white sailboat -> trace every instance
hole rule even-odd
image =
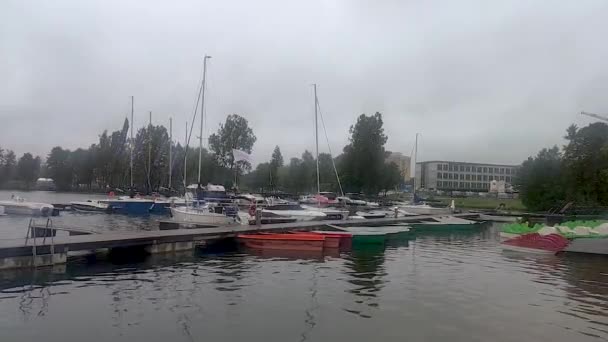
[[[343,220],[347,219],[350,211],[333,208],[321,207],[320,198],[321,194],[320,187],[319,158],[318,131],[318,101],[316,84],[313,84],[314,90],[315,120],[316,166],[317,190],[317,195],[307,197],[303,202],[309,205],[303,206],[296,204],[288,203],[273,205],[271,204],[261,211],[262,219],[270,223],[273,219],[277,222],[282,221],[286,222],[295,221],[333,220]]]
[[[227,225],[237,223],[238,215],[238,207],[236,214],[229,216],[227,212],[229,208],[224,206],[219,206],[212,203],[202,203],[199,200],[183,207],[171,207],[171,214],[175,221],[206,225]],[[207,63],[207,59],[212,57],[205,54],[203,64],[203,75],[201,87],[200,129],[199,142],[198,182],[199,186],[201,183],[201,171],[203,139],[204,110],[205,90]],[[186,166],[184,169],[184,186],[186,189]],[[196,108],[195,115],[196,117]]]

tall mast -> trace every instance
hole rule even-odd
[[[170,116],[169,121],[169,167],[169,171],[168,188],[171,189],[172,173],[172,142],[173,144],[172,135],[172,119]]]
[[[414,163],[414,169],[413,188],[413,195],[412,199],[413,203],[415,203],[416,185],[416,175],[417,163],[417,159],[418,139],[418,133],[416,133],[415,140],[415,144]]]
[[[131,112],[130,133],[130,141],[131,139],[130,146],[130,187],[132,190],[133,186],[133,148],[134,140],[133,142],[134,114],[134,98],[135,97],[131,96]]]
[[[186,120],[186,128],[184,144],[184,149],[185,153],[184,158],[184,172],[183,179],[184,191],[184,195],[187,191],[187,157],[188,131],[188,123]]]
[[[152,113],[150,110],[149,115],[148,138],[148,166],[147,170],[148,186],[148,192],[151,193],[151,183],[150,179],[151,169],[151,154],[152,134]]]
[[[198,174],[198,184],[202,183],[201,182],[201,171],[202,157],[203,139],[204,107],[205,94],[206,74],[206,67],[207,59],[211,58],[211,56],[204,55],[203,76],[202,82],[201,99],[201,110],[199,142],[199,151]]]
[[[317,187],[317,196],[320,192],[320,185],[319,164],[319,160],[318,127],[318,108],[317,89],[317,85],[313,84],[314,89],[315,115],[315,132],[316,154],[316,165]]]

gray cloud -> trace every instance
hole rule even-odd
[[[547,1],[518,1],[502,2],[468,1],[451,2],[435,1],[309,1],[286,4],[282,1],[171,2],[109,1],[4,1],[0,15],[0,146],[44,155],[55,145],[73,148],[92,144],[103,129],[117,130],[130,109],[129,96],[135,95],[136,126],[143,126],[151,109],[154,123],[167,123],[169,115],[174,118],[175,137],[182,140],[185,121],[190,119],[204,54],[210,54],[208,93],[208,133],[213,132],[229,113],[239,113],[249,120],[258,138],[253,155],[258,162],[268,159],[275,145],[279,145],[288,159],[314,147],[313,126],[312,83],[318,83],[320,99],[333,151],[338,152],[347,143],[349,127],[360,113],[383,112],[388,136],[388,149],[410,154],[416,131],[421,133],[420,159],[440,159],[512,163],[519,162],[543,147],[562,143],[561,137],[569,123],[587,124],[590,120],[576,115],[581,110],[608,113],[604,95],[608,75],[606,43],[608,3],[604,1],[557,2]]]

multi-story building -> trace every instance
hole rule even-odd
[[[411,177],[410,166],[411,160],[409,156],[406,156],[401,153],[397,152],[391,152],[386,159],[386,162],[389,163],[394,162],[399,168],[401,174],[403,178],[404,183],[409,182]]]
[[[515,165],[508,165],[477,163],[444,161],[425,161],[416,164],[415,175],[416,189],[439,190],[457,190],[462,191],[485,192],[489,191],[490,187],[490,183],[494,180],[499,181],[503,181],[507,184],[511,184],[516,176],[519,166]]]

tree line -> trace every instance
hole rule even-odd
[[[71,150],[59,146],[53,147],[42,164],[40,158],[26,152],[17,162],[14,152],[0,149],[0,187],[9,188],[19,184],[26,188],[31,188],[38,177],[52,178],[58,190],[106,191],[121,189],[125,191],[131,187],[131,171],[134,189],[144,194],[169,188],[183,191],[184,184],[198,183],[199,148],[190,146],[199,144],[191,141],[187,146],[181,142],[172,142],[164,125],[150,125],[138,129],[132,141],[129,136],[129,121],[125,119],[121,129],[110,133],[105,131],[100,134],[98,142],[88,147]],[[250,154],[257,139],[247,120],[236,113],[228,116],[218,129],[208,140],[209,149],[199,150],[202,157],[200,184],[221,184],[231,189],[236,183],[242,191],[282,191],[295,194],[316,192],[316,158],[307,150],[299,158],[291,158],[288,163],[284,162],[279,146],[274,151],[268,162],[260,163],[253,172],[248,161],[235,161],[231,149],[239,149]],[[370,116],[362,114],[350,129],[349,143],[336,158],[326,153],[319,154],[319,173],[322,191],[339,192],[340,188],[335,172],[339,175],[344,192],[363,192],[376,195],[380,190],[390,190],[403,183],[403,176],[396,165],[384,163],[388,153],[384,147],[387,140],[383,127],[382,115],[377,113]],[[133,168],[130,167],[131,149],[133,157]],[[169,185],[169,172],[171,168],[171,182]],[[171,158],[169,158],[169,146],[171,146]],[[187,179],[184,183],[184,167]]]
[[[602,207],[608,206],[608,125],[601,123],[594,123],[582,128],[572,125],[566,130],[565,138],[567,143],[561,148],[557,146],[542,149],[537,155],[524,161],[516,179],[515,184],[520,193],[524,205],[531,210],[547,210],[560,207],[568,202],[574,202],[577,206]]]

